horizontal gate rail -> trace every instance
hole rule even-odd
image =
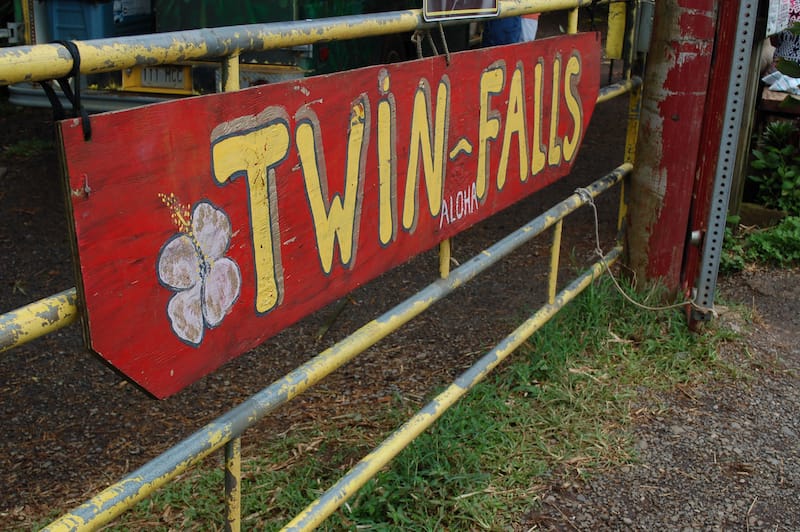
[[[111,521],[175,477],[210,454],[236,439],[248,428],[279,406],[286,403],[409,321],[458,288],[596,197],[609,190],[632,172],[632,164],[624,163],[613,171],[565,199],[450,272],[449,276],[437,280],[374,320],[366,324],[344,339],[276,381],[120,481],[43,529],[50,531],[73,530],[93,530]],[[227,453],[231,462],[237,461],[233,450]]]
[[[28,342],[69,325],[76,320],[78,313],[76,289],[73,287],[57,294],[37,301],[13,311],[0,315],[0,353]]]
[[[87,74],[116,71],[140,65],[155,65],[223,57],[245,52],[253,52],[333,41],[406,32],[437,27],[438,23],[425,22],[421,9],[287,22],[245,25],[83,41],[75,41],[80,57],[80,73]],[[53,43],[0,49],[0,85],[56,79],[69,75],[73,66],[73,59],[65,46]],[[530,13],[565,10],[591,5],[592,0],[500,0],[498,17],[507,17]],[[442,24],[464,24],[464,20],[442,21]]]
[[[599,94],[597,98],[597,103],[602,103],[631,92],[641,87],[642,81],[640,77],[635,76],[630,79],[605,86],[600,88]]]

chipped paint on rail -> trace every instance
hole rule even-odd
[[[19,346],[54,331],[64,327],[74,322],[78,314],[76,302],[77,297],[75,287],[57,294],[37,301],[14,311],[0,315],[0,352]]]

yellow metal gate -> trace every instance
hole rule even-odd
[[[609,2],[605,50],[608,60],[624,65],[616,79],[600,90],[599,103],[621,96],[629,97],[628,130],[625,160],[512,233],[451,270],[450,241],[441,244],[439,278],[398,305],[358,329],[153,460],[49,525],[46,530],[93,530],[108,523],[210,454],[224,448],[228,530],[241,529],[241,438],[248,428],[417,316],[443,298],[537,236],[552,230],[547,302],[386,439],[285,527],[292,530],[309,529],[319,524],[354,494],[361,486],[554,315],[621,256],[621,243],[559,290],[559,265],[563,220],[584,205],[594,207],[594,198],[622,184],[632,170],[638,123],[641,79],[631,73],[636,51],[637,2]],[[225,91],[238,90],[239,53],[361,37],[436,29],[436,25],[425,21],[420,9],[371,15],[217,29],[213,33],[201,30],[74,43],[80,54],[80,73],[94,73],[207,58],[222,58]],[[8,350],[71,324],[81,316],[74,288],[0,316],[0,351]],[[0,81],[6,84],[62,78],[74,69],[72,54],[61,44],[46,44],[0,50]],[[588,0],[524,0],[499,2],[499,17],[567,11],[567,33],[578,32],[581,8],[595,3]],[[622,228],[625,206],[620,200],[618,229]]]

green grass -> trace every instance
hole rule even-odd
[[[3,153],[7,156],[13,158],[30,158],[38,156],[52,150],[54,142],[35,138],[22,139],[13,144],[9,145],[3,147]]]
[[[717,357],[718,344],[732,339],[731,334],[710,328],[700,335],[689,332],[680,311],[645,312],[624,301],[606,279],[590,288],[549,323],[494,374],[481,383],[395,459],[326,522],[325,530],[507,530],[535,501],[548,482],[586,477],[636,459],[628,430],[632,416],[632,403],[646,389],[669,389],[678,384],[739,376],[738,370]],[[243,466],[243,524],[246,529],[276,530],[313,500],[418,407],[396,397],[395,405],[365,427],[355,414],[353,424],[305,426],[271,439],[259,449],[247,449]],[[125,515],[113,530],[211,529],[223,526],[222,473],[216,459],[209,461]],[[649,292],[651,299],[661,298],[657,290]]]

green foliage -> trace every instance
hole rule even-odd
[[[770,208],[776,208],[786,211],[791,214],[800,214],[800,148],[798,148],[798,128],[793,122],[777,121],[767,125],[752,154],[751,169],[755,171],[747,177],[759,186],[755,202]]]
[[[4,153],[9,157],[18,158],[32,158],[43,154],[53,149],[53,142],[34,138],[20,140],[14,144],[8,145],[3,148]]]
[[[774,264],[782,267],[800,264],[800,216],[791,216],[786,218],[779,224],[773,228],[752,233],[748,238],[747,254],[751,259]]]
[[[786,75],[795,78],[800,77],[800,66],[797,62],[788,60],[784,58],[779,58],[776,65],[777,70]]]
[[[723,248],[720,260],[720,272],[725,273],[731,273],[743,270],[746,266],[747,262],[745,258],[745,252],[742,238],[734,234],[730,227],[726,227],[723,244]]]
[[[752,229],[735,236],[728,227],[726,230],[721,259],[720,269],[724,274],[742,270],[750,263],[768,264],[783,267],[800,265],[800,216],[789,216],[780,222],[777,226],[763,229]]]
[[[795,22],[786,30],[790,32],[795,35],[800,35],[800,22]]]

